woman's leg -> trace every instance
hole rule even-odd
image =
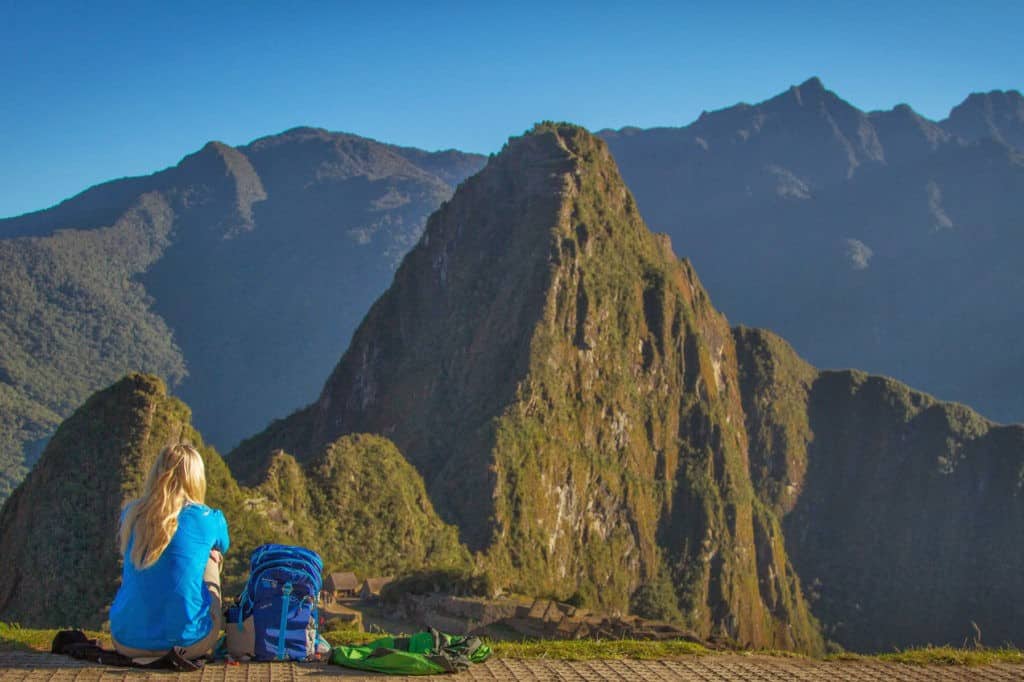
[[[161,657],[168,652],[164,651],[146,650],[127,646],[120,643],[112,637],[113,644],[116,651],[123,655],[132,658],[138,665],[145,665]]]

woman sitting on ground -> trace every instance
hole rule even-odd
[[[136,659],[156,659],[175,647],[184,647],[184,657],[191,660],[209,654],[220,636],[222,621],[220,568],[229,544],[227,525],[222,513],[205,505],[206,482],[204,464],[200,453],[189,444],[181,443],[163,448],[150,471],[141,497],[129,503],[122,512],[119,537],[123,563],[122,582],[110,611],[110,626],[115,648],[121,653]]]

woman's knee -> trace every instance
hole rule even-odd
[[[208,559],[204,570],[203,581],[206,583],[214,583],[220,586],[220,579],[221,569],[223,562],[223,556],[218,550],[211,550],[210,555]]]

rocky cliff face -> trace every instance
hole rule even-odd
[[[164,377],[195,410],[198,426],[222,449],[316,396],[316,392],[373,300],[387,287],[399,259],[418,238],[428,214],[450,195],[453,187],[483,164],[483,157],[451,151],[434,153],[386,145],[352,135],[302,127],[236,148],[213,141],[175,166],[147,177],[123,179],[97,186],[48,210],[0,221],[0,498],[6,496],[38,455],[57,424],[94,391],[130,371],[149,371]]]
[[[1022,618],[1017,606],[1024,595],[1024,579],[1018,570],[1024,560],[1024,478],[1024,426],[996,426],[962,405],[943,403],[892,380],[853,371],[819,372],[802,361],[785,342],[766,331],[736,329],[753,476],[760,495],[782,518],[787,547],[827,636],[852,649],[871,652],[899,646],[947,643],[958,645],[973,638],[972,621],[979,625],[985,643],[1020,642]]]
[[[579,128],[546,123],[510,144],[433,216],[420,243],[405,259],[391,288],[373,307],[316,403],[249,441],[231,455],[232,466],[256,480],[278,446],[306,459],[346,432],[365,431],[387,434],[423,475],[441,515],[456,524],[471,547],[486,552],[485,564],[516,588],[531,593],[579,594],[587,603],[625,611],[640,588],[669,580],[688,623],[704,635],[718,634],[751,644],[817,650],[822,644],[786,555],[777,518],[753,495],[735,355],[729,325],[712,307],[692,268],[675,257],[667,241],[648,232],[604,144]]]
[[[247,575],[249,553],[262,542],[300,542],[321,552],[328,570],[344,568],[365,573],[394,572],[427,566],[465,567],[470,561],[453,528],[440,522],[427,498],[422,480],[386,439],[372,436],[349,436],[330,446],[316,461],[312,470],[299,467],[291,457],[279,452],[265,482],[253,489],[240,488],[216,451],[205,445],[190,423],[190,410],[168,394],[158,377],[135,374],[94,395],[60,426],[37,465],[0,510],[0,620],[36,627],[75,626],[97,628],[105,621],[121,575],[116,526],[123,504],[137,496],[160,448],[181,438],[198,445],[204,457],[208,484],[207,503],[224,511],[232,542],[222,578],[226,595],[236,593]]]

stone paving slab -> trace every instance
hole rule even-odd
[[[963,681],[1000,682],[1024,679],[1024,665],[1000,664],[977,667],[947,666],[920,666],[875,662],[831,662],[758,656],[720,655],[649,661],[626,660],[573,662],[539,659],[492,659],[457,675],[391,678],[383,675],[362,673],[326,664],[271,663],[237,665],[211,664],[199,672],[185,674],[100,666],[54,655],[29,652],[0,652],[0,682],[145,682],[328,682],[316,678],[339,678],[339,682],[362,680],[404,679],[507,682],[525,680],[533,682],[606,682],[615,681],[662,682],[668,681],[719,682],[727,681],[778,682],[832,681],[839,682],[956,682]]]

